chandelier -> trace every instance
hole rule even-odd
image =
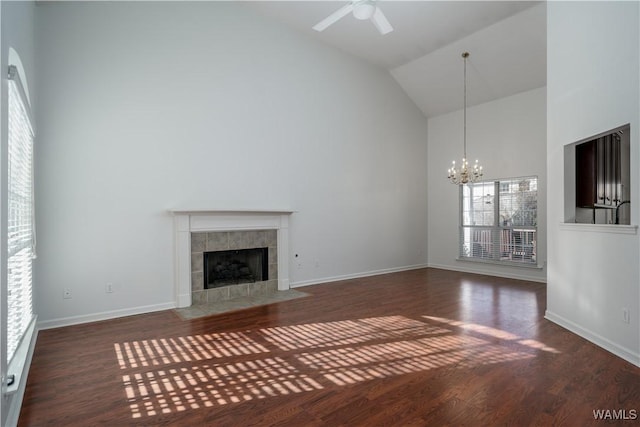
[[[452,166],[448,170],[448,178],[450,182],[456,185],[462,185],[470,182],[472,183],[478,181],[483,175],[483,169],[476,159],[472,168],[470,168],[467,160],[466,145],[466,115],[467,93],[466,85],[467,81],[466,72],[466,65],[469,52],[465,52],[461,55],[464,59],[464,123],[463,146],[463,156],[461,164],[457,167],[455,160],[452,162]]]

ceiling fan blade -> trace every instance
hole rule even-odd
[[[342,18],[348,14],[353,10],[353,3],[349,3],[336,11],[315,25],[313,29],[317,31],[322,31]]]
[[[374,14],[371,18],[371,20],[374,25],[382,35],[384,35],[394,30],[393,28],[379,7],[376,7]]]

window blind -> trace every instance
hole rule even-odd
[[[34,193],[33,188],[33,155],[34,135],[29,108],[20,78],[15,67],[9,66],[8,117],[8,190],[7,271],[8,277],[7,352],[8,360],[11,360],[23,336],[33,317],[32,286],[32,261],[35,256]]]

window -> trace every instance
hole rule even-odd
[[[460,187],[461,209],[460,244],[460,259],[466,259],[510,263],[536,265],[537,219],[537,177],[524,177],[468,184]]]
[[[32,295],[32,261],[35,256],[35,237],[33,191],[33,151],[34,135],[26,96],[16,68],[12,66],[9,69],[8,118],[8,191],[7,270],[8,296],[7,331],[7,359],[11,360],[22,338],[33,318]]]

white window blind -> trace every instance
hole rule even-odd
[[[32,261],[35,255],[34,197],[33,184],[33,155],[34,135],[29,108],[20,78],[15,67],[9,66],[8,119],[8,215],[7,246],[8,252],[7,268],[8,280],[7,347],[9,361],[12,357],[33,317],[32,288]]]
[[[460,249],[460,258],[523,265],[537,265],[537,177],[524,177],[481,182],[461,186],[460,194],[461,200]]]

